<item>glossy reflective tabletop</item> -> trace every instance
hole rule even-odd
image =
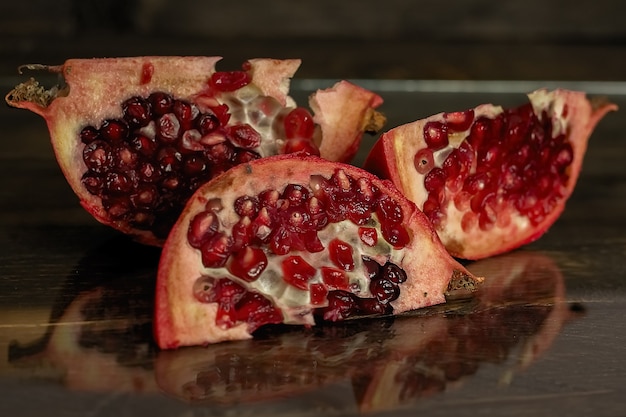
[[[442,111],[461,110],[485,102],[514,106],[524,100],[524,93],[543,86],[560,86],[586,90],[592,95],[606,95],[624,110],[607,115],[593,134],[578,185],[561,218],[540,240],[510,254],[469,264],[469,268],[489,278],[481,292],[471,300],[458,301],[391,319],[366,320],[312,328],[267,328],[253,340],[163,352],[154,348],[151,331],[152,293],[159,254],[157,249],[139,246],[91,219],[78,204],[54,160],[43,120],[27,112],[1,107],[0,180],[0,416],[315,416],[319,415],[540,416],[624,416],[626,408],[626,123],[626,85],[622,83],[362,81],[364,85],[380,93],[386,101],[381,110],[388,116],[388,128]],[[301,103],[312,89],[330,84],[325,79],[294,82],[296,100]],[[367,138],[355,163],[359,164],[375,138]]]

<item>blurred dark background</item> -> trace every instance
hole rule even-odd
[[[223,67],[239,66],[240,62],[251,57],[300,57],[304,60],[297,77],[331,78],[490,79],[622,80],[626,71],[626,26],[624,22],[626,4],[621,0],[535,0],[513,1],[465,0],[305,1],[279,0],[261,2],[253,0],[232,1],[156,0],[20,0],[0,3],[0,26],[3,74],[15,75],[17,65],[24,63],[58,64],[70,57],[190,54],[224,56]]]

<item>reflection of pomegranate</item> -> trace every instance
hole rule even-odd
[[[29,370],[28,375],[33,375],[31,368],[37,371],[37,375],[49,375],[71,390],[107,392],[156,392],[153,369],[153,361],[156,349],[151,332],[154,286],[159,251],[155,248],[141,245],[123,238],[110,241],[93,249],[82,259],[66,282],[58,300],[52,309],[46,333],[39,339],[26,344],[13,340],[9,347],[8,359],[10,364],[21,371]]]
[[[254,59],[247,61],[239,71],[215,71],[219,57],[138,57],[111,59],[69,60],[60,66],[31,65],[25,67],[59,74],[65,83],[47,90],[33,79],[18,86],[5,97],[9,105],[29,109],[45,118],[59,165],[83,206],[97,219],[150,244],[161,244],[187,199],[201,183],[237,164],[269,155],[297,152],[319,155],[329,159],[348,161],[354,156],[363,132],[380,128],[385,119],[374,110],[383,100],[377,95],[345,81],[313,94],[310,100],[314,115],[304,108],[297,107],[288,93],[290,79],[300,65],[300,60]]]
[[[396,313],[444,302],[446,291],[475,287],[475,279],[445,251],[427,219],[391,185],[354,166],[327,161],[317,157],[300,157],[284,155],[249,162],[235,167],[201,187],[190,200],[167,240],[160,263],[156,294],[155,328],[157,341],[162,348],[167,348],[247,338],[260,326],[271,323],[313,325],[315,316],[327,321],[337,321],[352,317]]]
[[[529,94],[530,103],[510,110],[488,104],[464,111],[439,114],[395,128],[383,134],[370,153],[364,165],[366,169],[392,180],[431,220],[445,246],[453,256],[468,259],[479,259],[511,250],[538,238],[557,220],[576,184],[589,138],[595,126],[606,113],[618,108],[609,102],[591,103],[583,93],[563,90],[551,91],[539,90]]]
[[[159,352],[155,368],[158,385],[168,394],[187,402],[222,405],[276,401],[292,397],[318,396],[320,388],[347,381],[351,382],[355,396],[346,406],[353,407],[354,400],[361,411],[373,411],[399,407],[458,385],[478,370],[482,363],[504,364],[524,346],[518,359],[520,371],[526,367],[548,348],[562,327],[573,315],[565,301],[562,276],[551,259],[537,253],[519,252],[472,264],[476,273],[506,271],[495,280],[487,280],[474,299],[450,303],[386,319],[328,324],[305,330],[275,328],[266,330],[267,336],[249,340]]]

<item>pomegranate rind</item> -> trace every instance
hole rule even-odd
[[[316,91],[310,98],[309,105],[314,112],[314,122],[321,126],[323,139],[319,147],[321,157],[332,161],[349,162],[354,158],[360,146],[364,132],[370,132],[375,133],[381,129],[386,121],[385,117],[375,109],[382,105],[384,99],[375,93],[347,81],[340,81],[328,89]]]
[[[495,227],[488,231],[480,232],[465,232],[461,225],[462,212],[454,208],[454,203],[450,200],[446,208],[446,219],[436,229],[442,241],[450,253],[457,258],[476,260],[507,252],[536,240],[541,237],[560,216],[564,209],[567,200],[573,192],[581,169],[589,138],[598,122],[609,112],[617,110],[617,106],[607,101],[595,102],[590,101],[583,92],[560,89],[550,91],[542,88],[527,95],[532,104],[535,114],[540,115],[545,112],[552,121],[554,128],[564,132],[573,150],[573,159],[569,168],[569,177],[562,196],[553,209],[536,225],[532,225],[525,216],[516,211],[509,213],[512,219],[506,227]],[[402,125],[383,133],[368,155],[363,166],[366,170],[391,181],[411,200],[421,209],[428,197],[424,184],[424,175],[418,173],[415,168],[414,155],[420,150],[428,147],[424,139],[423,132],[425,124],[433,121],[440,122],[444,121],[444,112],[426,118]],[[475,120],[481,116],[492,118],[504,111],[502,107],[490,104],[484,104],[474,108]],[[462,136],[450,140],[450,145],[457,149],[466,137]]]
[[[232,225],[239,219],[232,209],[235,199],[242,195],[255,195],[266,189],[281,189],[288,183],[309,184],[311,175],[318,174],[328,178],[339,169],[356,178],[366,177],[384,193],[400,204],[411,239],[410,243],[397,253],[398,264],[409,276],[403,284],[399,298],[391,302],[395,314],[446,302],[446,294],[453,279],[460,274],[470,280],[478,281],[461,265],[448,254],[425,216],[388,181],[384,181],[357,167],[351,165],[328,161],[322,158],[291,155],[281,155],[261,159],[237,166],[218,176],[199,188],[189,201],[166,241],[159,265],[156,290],[155,337],[159,346],[165,349],[188,345],[203,345],[229,340],[246,339],[252,337],[245,325],[240,324],[228,329],[219,328],[215,323],[217,303],[204,303],[197,300],[192,291],[194,283],[203,273],[201,253],[188,243],[187,235],[190,223],[196,214],[205,210],[207,202],[215,198],[221,199],[220,221],[224,225]],[[315,325],[311,302],[293,306],[264,293],[282,311],[284,324]],[[347,240],[351,236],[341,236]]]

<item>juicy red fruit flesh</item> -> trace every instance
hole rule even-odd
[[[387,239],[384,232],[380,238],[378,234],[360,230],[370,229],[376,232],[375,224],[384,229],[392,226],[404,235],[409,235],[402,224],[403,218],[402,209],[392,197],[381,192],[369,182],[348,175],[341,169],[329,178],[312,174],[309,184],[289,183],[281,190],[268,189],[253,195],[243,195],[234,199],[232,211],[238,218],[230,230],[217,227],[221,214],[228,209],[219,202],[209,200],[205,210],[193,215],[186,235],[190,245],[200,251],[206,276],[198,279],[194,290],[197,301],[218,303],[218,325],[228,328],[242,322],[247,323],[250,332],[264,324],[277,323],[280,311],[272,301],[272,292],[267,297],[255,289],[254,284],[262,281],[260,288],[275,288],[277,298],[288,288],[309,292],[309,302],[315,309],[315,315],[321,319],[334,321],[356,316],[393,313],[393,308],[390,303],[398,298],[407,274],[397,265],[389,261],[382,265],[367,256],[357,254],[353,245],[324,230],[338,222],[350,222],[358,240],[367,239],[362,246],[369,247],[379,244],[379,239]],[[348,274],[357,272],[363,274],[370,286],[360,296],[356,295]],[[238,288],[235,302],[228,292],[225,297],[220,296],[221,286],[229,289]],[[393,242],[386,240],[387,245],[400,248],[409,243],[392,237]],[[231,275],[224,274],[224,264]],[[327,255],[315,258],[326,250]],[[371,224],[368,229],[359,224]],[[209,290],[197,290],[208,286]],[[276,283],[277,276],[282,283]]]
[[[505,223],[510,220],[511,207],[528,219],[532,225],[537,225],[551,212],[565,194],[569,175],[569,166],[573,158],[573,149],[566,136],[567,132],[561,132],[554,136],[551,118],[546,115],[535,115],[530,104],[507,110],[494,118],[480,117],[473,119],[473,113],[460,113],[454,117],[455,124],[430,125],[425,128],[430,136],[437,136],[435,132],[440,127],[447,135],[469,129],[469,136],[459,147],[451,151],[439,167],[430,166],[424,178],[424,186],[428,194],[422,210],[436,226],[445,221],[445,209],[451,195],[456,209],[465,212],[460,225],[466,233],[477,227],[484,231],[494,227],[498,222]],[[415,169],[424,172],[424,168],[420,166]],[[434,147],[426,152],[438,150]]]
[[[83,159],[86,169],[82,177],[82,183],[89,193],[101,198],[103,208],[111,219],[135,229],[152,231],[158,239],[165,238],[188,199],[199,186],[218,174],[236,165],[260,158],[258,148],[264,138],[251,124],[231,121],[230,110],[226,104],[199,107],[192,102],[177,98],[166,92],[156,91],[146,97],[132,96],[120,105],[122,117],[115,119],[108,119],[99,124],[83,126],[79,135],[83,147]],[[318,155],[319,151],[313,141],[315,126],[307,109],[296,108],[284,110],[286,142],[283,152],[299,152]],[[214,72],[209,83],[214,94],[229,94],[248,85],[252,81],[246,71]]]

